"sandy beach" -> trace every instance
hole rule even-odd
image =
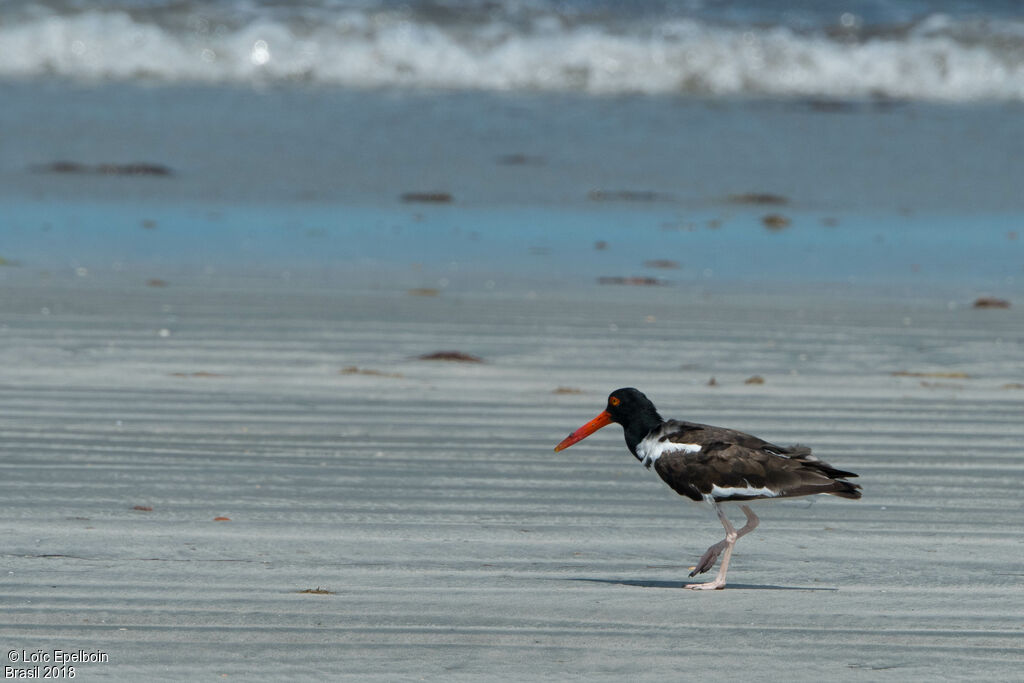
[[[1012,680],[1021,661],[1022,547],[1019,531],[1020,422],[1020,312],[869,299],[837,306],[834,296],[686,295],[668,288],[597,288],[586,295],[410,295],[405,292],[346,292],[296,284],[175,284],[50,280],[7,270],[2,296],[3,572],[0,636],[7,650],[103,652],[110,660],[76,666],[81,680],[232,678],[386,680],[688,679],[727,679],[746,669],[797,680]],[[761,529],[739,543],[727,590],[703,595],[679,589],[696,558],[722,531],[708,508],[678,497],[631,458],[613,429],[557,456],[551,446],[602,406],[607,390],[629,384],[643,388],[668,414],[741,428],[781,443],[810,443],[822,457],[861,474],[864,500],[797,500],[763,506]],[[478,355],[480,364],[418,360],[437,349]]]

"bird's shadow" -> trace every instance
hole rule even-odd
[[[578,577],[564,580],[571,581],[601,583],[647,588],[668,588],[677,589],[692,585],[681,581],[647,580],[612,579]],[[838,591],[837,587],[820,587],[786,586],[755,584],[728,583],[724,588],[728,590],[768,590],[791,591]]]

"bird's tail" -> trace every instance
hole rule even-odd
[[[861,486],[845,481],[835,481],[833,487],[826,493],[844,498],[856,500],[862,498]]]
[[[788,448],[785,454],[791,459],[799,461],[811,469],[816,470],[831,478],[836,479],[857,478],[858,474],[837,469],[813,455],[809,447],[799,445],[795,445]]]

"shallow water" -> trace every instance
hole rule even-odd
[[[363,286],[488,287],[504,283],[591,284],[601,277],[647,277],[679,285],[748,286],[812,283],[910,287],[963,299],[981,292],[1013,294],[1021,278],[1024,202],[1017,180],[1024,175],[1024,120],[1017,105],[956,106],[847,104],[835,110],[781,101],[428,93],[277,88],[265,90],[107,86],[89,88],[51,83],[1,86],[0,122],[8,133],[0,163],[0,226],[8,237],[0,256],[24,267],[97,274],[128,269],[209,272],[224,270],[339,278]],[[168,170],[168,175],[129,176],[95,172],[103,164],[152,163]],[[442,193],[451,199],[440,203],[404,202],[406,193]],[[75,162],[78,172],[54,172],[53,162]]]

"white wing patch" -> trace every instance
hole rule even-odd
[[[696,453],[700,451],[702,447],[700,444],[690,443],[677,443],[669,441],[664,441],[647,437],[640,442],[637,446],[637,454],[645,467],[650,468],[663,454],[668,453],[680,452],[689,453]]]
[[[773,497],[777,496],[778,492],[766,487],[753,487],[748,484],[746,487],[721,487],[717,485],[712,485],[711,491],[708,495],[713,499],[728,498],[734,496]]]

